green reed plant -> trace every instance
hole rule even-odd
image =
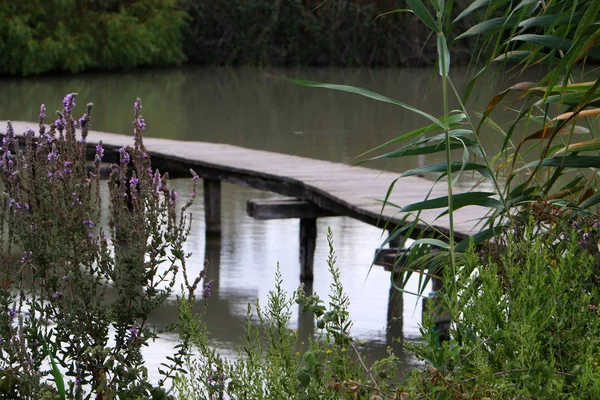
[[[330,248],[328,265],[333,278],[328,305],[316,295],[307,295],[301,287],[289,297],[283,290],[280,274],[277,270],[275,287],[269,294],[267,307],[248,305],[245,333],[238,347],[237,357],[233,360],[224,358],[209,345],[207,328],[204,324],[201,316],[194,316],[190,307],[196,302],[193,296],[181,299],[180,313],[182,334],[194,347],[186,365],[188,374],[179,374],[175,387],[180,399],[316,399],[342,399],[346,398],[367,399],[396,398],[395,388],[392,382],[396,374],[397,358],[392,354],[368,367],[360,353],[359,346],[350,336],[351,321],[348,311],[349,301],[342,287],[339,270],[335,265],[332,233],[329,229],[328,238]],[[296,303],[300,304],[302,311],[313,313],[319,333],[314,338],[304,339],[298,336],[298,332],[290,329],[291,307]]]
[[[389,203],[388,198],[394,187],[393,183],[384,199],[384,207],[398,207],[398,213],[409,213],[413,222],[395,233],[419,238],[414,249],[424,246],[437,248],[441,251],[425,260],[413,257],[407,271],[422,270],[426,266],[430,267],[430,275],[425,275],[419,293],[423,292],[431,274],[438,276],[446,263],[455,274],[457,254],[464,252],[469,245],[469,238],[456,243],[453,215],[457,209],[468,206],[483,206],[491,211],[481,222],[474,238],[476,246],[514,225],[513,215],[530,203],[543,198],[576,209],[589,209],[600,202],[598,190],[599,142],[595,118],[598,114],[599,80],[586,81],[586,61],[598,57],[598,2],[589,0],[577,2],[555,0],[547,2],[474,1],[454,18],[454,1],[432,0],[426,4],[420,0],[406,0],[408,8],[391,11],[414,14],[437,37],[438,61],[444,108],[439,118],[399,101],[361,88],[302,81],[295,82],[308,86],[325,88],[353,93],[401,107],[419,114],[428,120],[428,125],[395,138],[370,151],[383,152],[366,160],[389,159],[443,152],[445,160],[403,172],[398,178],[426,173],[437,182],[446,180],[447,195],[437,198],[426,198],[422,201],[402,207]],[[466,106],[479,77],[498,68],[512,71],[516,75],[533,67],[542,68],[544,76],[536,82],[521,82],[510,86],[493,97],[482,114],[471,112]],[[448,49],[465,38],[478,39],[472,62],[474,68],[473,77],[464,94],[456,92],[449,74],[450,62]],[[448,234],[437,231],[431,223],[420,220],[420,212],[430,209],[440,209],[439,217],[448,215],[450,224]],[[497,154],[490,154],[481,144],[481,136],[490,134],[501,135],[503,143]],[[456,33],[456,24],[475,12],[484,13],[486,19],[463,32]],[[471,174],[473,189],[468,192],[457,192],[456,182],[467,173]],[[501,112],[514,116],[512,123],[506,128],[494,122],[491,116]],[[449,110],[450,99],[459,102],[458,110]]]
[[[119,149],[108,183],[110,215],[102,215],[100,169],[106,150],[101,143],[95,146],[95,158],[89,172],[86,156],[92,104],[88,104],[85,113],[77,120],[73,115],[76,93],[64,97],[62,111],[57,112],[57,119],[47,126],[46,106],[41,107],[38,136],[28,129],[21,138],[17,138],[10,123],[2,137],[0,163],[3,192],[0,213],[3,228],[0,232],[0,283],[0,393],[11,398],[89,398],[104,399],[167,398],[164,386],[181,362],[181,354],[174,355],[157,385],[150,383],[141,350],[160,333],[149,325],[148,318],[172,293],[176,277],[183,271],[187,283],[186,258],[183,245],[189,233],[191,220],[186,212],[195,195],[195,174],[192,199],[179,210],[176,205],[177,193],[168,188],[168,175],[153,170],[142,138],[146,123],[140,112],[142,106],[139,98],[134,104],[133,145]]]
[[[600,395],[599,362],[600,321],[598,305],[600,301],[600,253],[597,246],[600,236],[600,223],[596,214],[574,215],[567,209],[540,200],[520,213],[516,226],[479,250],[472,246],[466,252],[456,277],[446,277],[438,298],[446,305],[453,322],[451,339],[439,345],[431,332],[432,320],[423,328],[425,342],[412,348],[428,367],[411,375],[405,390],[421,398],[554,398],[596,398]]]

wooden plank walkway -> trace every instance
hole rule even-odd
[[[393,180],[397,178],[397,173],[388,172],[284,154],[248,149],[232,145],[153,138],[144,138],[144,142],[155,167],[169,172],[171,176],[190,176],[189,168],[194,169],[202,178],[229,182],[309,201],[333,213],[350,217],[383,228],[386,223],[399,224],[403,216],[397,208],[388,206],[382,212],[381,202]],[[432,189],[432,181],[419,177],[405,177],[397,182],[389,201],[400,206],[423,200],[431,189],[430,199],[446,195],[446,182],[438,184]],[[91,152],[98,140],[104,143],[106,161],[116,162],[119,148],[133,144],[132,136],[94,131],[89,131],[88,142]],[[480,207],[465,207],[455,213],[455,230],[458,238],[465,238],[478,231],[477,223],[488,210]],[[436,220],[441,210],[427,210],[420,215],[423,221],[444,233],[448,233],[448,216]],[[13,121],[16,135],[21,135],[28,127],[37,130],[37,123]],[[3,131],[6,124],[5,120],[0,122]]]

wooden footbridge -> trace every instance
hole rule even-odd
[[[232,145],[153,138],[144,138],[144,143],[152,159],[153,167],[169,172],[171,177],[190,176],[190,167],[203,179],[206,226],[207,235],[220,235],[221,195],[221,181],[237,184],[289,196],[289,200],[260,201],[248,200],[248,214],[256,219],[300,218],[300,250],[301,280],[313,280],[313,260],[316,236],[316,219],[325,216],[347,216],[381,228],[391,229],[405,222],[398,207],[388,206],[382,209],[382,202],[391,184],[399,176],[394,173],[283,154],[249,149]],[[401,207],[424,199],[429,192],[430,199],[446,195],[446,183],[432,187],[432,182],[424,178],[413,176],[398,180],[389,198],[389,202]],[[93,157],[96,144],[101,140],[105,149],[105,161],[118,163],[118,149],[133,144],[132,136],[93,131],[88,134],[89,155]],[[478,222],[488,210],[477,207],[466,207],[457,211],[454,216],[456,238],[464,238],[476,232]],[[441,210],[428,210],[421,213],[421,229],[427,229],[428,225],[443,233],[448,233],[448,217],[436,219]],[[37,124],[26,122],[12,122],[17,134],[24,132],[27,127],[35,128]]]

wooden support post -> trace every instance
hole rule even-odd
[[[205,216],[206,232],[207,236],[220,236],[221,232],[221,184],[220,180],[210,179],[203,179],[204,195]]]
[[[316,218],[300,218],[300,269],[301,267],[300,279],[302,282],[307,281],[313,281],[313,274],[314,256],[316,241],[317,231]]]
[[[403,293],[397,289],[392,284],[389,291],[388,311],[387,318],[387,337],[393,339],[398,339],[403,337]]]

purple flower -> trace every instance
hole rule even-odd
[[[577,221],[573,221],[572,224],[573,227],[577,229],[579,228],[579,223]]]
[[[101,143],[100,143],[96,145],[96,154],[101,160],[104,154],[104,150]]]
[[[584,241],[587,241],[589,238],[589,233],[585,232],[587,233],[582,234],[584,235],[582,236]]]
[[[211,291],[212,281],[209,281],[205,283],[203,289],[203,297],[206,298],[210,297],[211,295]]]
[[[141,100],[138,98],[134,103],[134,110],[136,114],[137,115],[138,115],[140,110],[142,107]]]
[[[15,319],[16,318],[18,314],[16,310],[12,309],[9,310],[9,315],[11,319]]]
[[[137,338],[139,334],[139,330],[138,329],[134,327],[130,327],[128,330],[130,337],[126,340],[133,340]]]
[[[137,124],[140,130],[143,131],[144,131],[146,126],[145,120],[141,115],[138,119],[137,117]]]
[[[137,187],[137,186],[139,183],[139,179],[136,177],[132,177],[129,182],[130,186],[133,187]]]
[[[35,134],[33,130],[29,128],[27,128],[24,134],[24,137],[33,137]]]
[[[170,205],[174,205],[175,203],[178,198],[178,193],[173,189],[172,191],[171,189],[169,203]]]
[[[89,123],[89,117],[87,113],[84,113],[82,117],[78,120],[80,127],[85,127],[87,123],[88,121]]]
[[[73,192],[72,195],[72,206],[79,205],[83,205],[82,201],[79,199],[78,194],[79,193]]]
[[[24,264],[28,262],[30,260],[32,253],[31,251],[24,251],[24,254],[20,261]]]
[[[82,224],[87,226],[90,230],[91,229],[94,227],[93,221],[89,220],[84,220],[82,223]]]
[[[119,149],[120,157],[120,161],[121,163],[126,165],[129,164],[130,160],[130,156],[125,147],[123,147]]]
[[[66,95],[63,100],[63,107],[64,105],[63,113],[66,114],[70,114],[72,110],[72,109],[75,105],[74,99],[77,94],[76,93],[72,93]]]
[[[43,103],[40,107],[40,116],[39,114],[40,123],[43,124],[43,122],[46,117],[46,107]]]
[[[69,161],[65,161],[64,163],[63,161],[63,166],[67,175],[71,175],[72,174],[72,170],[71,168],[73,164],[73,163]]]
[[[49,153],[47,157],[48,161],[50,161],[56,159],[58,157],[58,153],[54,151],[53,151]]]
[[[51,297],[54,299],[62,299],[64,297],[62,293],[58,291],[57,291],[53,293]]]
[[[595,218],[593,226],[596,228],[598,228],[600,226],[600,222],[597,218],[596,220]]]

